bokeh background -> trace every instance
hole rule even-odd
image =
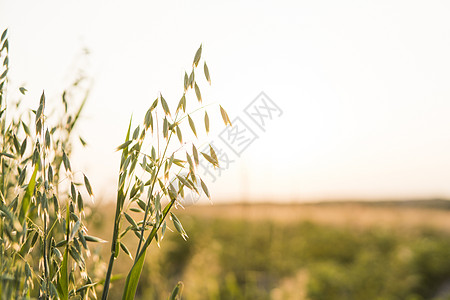
[[[269,124],[265,133],[252,124],[259,137],[214,184],[212,190],[217,201],[224,199],[260,201],[261,197],[287,201],[300,200],[449,197],[450,145],[448,120],[450,67],[449,4],[445,1],[366,1],[362,3],[351,1],[231,1],[226,2],[184,1],[153,2],[147,1],[1,1],[0,6],[0,25],[10,28],[11,52],[11,79],[18,85],[25,83],[33,100],[45,89],[48,96],[60,94],[85,48],[91,53],[84,61],[85,72],[93,78],[93,85],[80,130],[90,147],[77,156],[80,166],[91,174],[99,195],[115,196],[109,188],[117,174],[115,147],[121,143],[130,116],[140,119],[160,91],[174,107],[180,98],[184,71],[189,69],[195,50],[203,43],[203,55],[211,70],[212,86],[203,91],[208,101],[223,104],[233,120],[263,91],[283,110],[283,115]],[[223,129],[218,124],[211,136]]]
[[[80,69],[90,80],[90,94],[77,131],[89,145],[76,148],[72,160],[75,168],[89,174],[97,200],[90,216],[95,231],[107,240],[111,204],[114,200],[119,161],[115,148],[122,142],[130,116],[139,121],[160,92],[174,109],[181,95],[184,71],[190,68],[193,56],[201,43],[213,84],[202,89],[204,101],[223,105],[232,120],[238,116],[258,137],[238,156],[220,138],[223,129],[219,112],[212,116],[211,135],[199,137],[201,143],[212,142],[230,157],[230,163],[213,177],[205,175],[214,203],[201,199],[181,212],[190,238],[187,243],[173,233],[152,255],[139,294],[142,299],[163,298],[179,279],[185,281],[185,299],[419,299],[444,298],[449,289],[450,270],[447,204],[446,199],[450,198],[450,87],[450,4],[446,1],[194,1],[4,1],[0,2],[0,28],[9,28],[11,88],[24,86],[29,90],[24,102],[34,108],[44,88],[50,103],[59,101],[59,96]],[[263,92],[280,110],[261,129],[244,111]]]

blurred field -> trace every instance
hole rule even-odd
[[[446,299],[450,299],[450,214],[447,201],[436,202],[386,203],[337,203],[277,205],[272,204],[192,206],[175,211],[190,236],[187,242],[174,232],[167,232],[160,249],[154,244],[147,258],[137,295],[137,299],[166,299],[174,285],[180,280],[185,284],[183,299]],[[111,236],[113,204],[96,209],[90,218],[93,225],[90,232],[108,240]],[[122,252],[115,270],[124,273],[129,269],[131,261]],[[123,280],[115,281],[112,291],[112,299],[119,299]],[[135,243],[137,239],[131,233],[126,240],[127,245]],[[107,252],[108,245],[101,250]]]
[[[414,202],[402,204],[395,202],[376,202],[370,203],[346,202],[338,203],[328,202],[330,203],[306,204],[255,204],[209,205],[187,207],[183,213],[193,216],[207,218],[242,219],[253,221],[271,221],[285,223],[293,223],[305,221],[329,225],[344,226],[360,228],[380,227],[387,228],[394,227],[398,229],[412,229],[426,227],[450,232],[450,209],[439,202],[418,204]]]

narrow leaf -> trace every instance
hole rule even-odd
[[[58,280],[57,288],[60,299],[67,300],[68,298],[69,285],[68,278],[68,247],[66,247],[63,256],[62,264],[61,265],[59,281]]]
[[[202,50],[202,46],[201,44],[195,55],[193,63],[193,66],[197,67],[198,64],[201,57]]]
[[[208,198],[210,198],[210,194],[208,189],[206,185],[203,181],[202,179],[201,181],[201,185],[204,192]]]
[[[132,268],[128,274],[126,280],[125,286],[123,292],[122,300],[127,300],[134,299],[136,293],[137,287],[141,273],[143,268],[145,257],[146,252],[146,248],[144,248],[144,249],[138,258],[133,265]]]
[[[189,84],[189,81],[187,73],[185,71],[184,80],[184,92],[186,92],[188,88]]]
[[[181,300],[181,298],[184,286],[183,282],[180,281],[175,287],[172,292],[172,293],[169,298],[169,300]]]
[[[81,212],[84,210],[84,205],[82,197],[80,192],[78,191],[77,201],[78,211]]]
[[[168,122],[167,117],[164,118],[163,127],[163,132],[164,138],[168,138]]]
[[[209,117],[206,111],[205,112],[204,120],[205,126],[205,128],[208,135],[209,132]]]
[[[45,133],[45,147],[48,149],[50,149],[51,142],[50,138],[50,134],[48,130],[48,128]]]
[[[93,196],[93,194],[90,182],[89,181],[85,174],[83,174],[84,178],[84,180],[85,186],[87,191],[90,196]]]
[[[193,69],[189,77],[188,84],[192,89],[195,79],[195,74]]]
[[[205,61],[204,66],[204,72],[206,79],[211,86],[211,81],[208,67]]]
[[[132,211],[138,213],[142,213],[146,212],[142,209],[133,207],[129,209]]]
[[[178,159],[174,159],[173,163],[177,165],[177,166],[184,167],[184,165],[185,161]]]
[[[79,219],[75,224],[71,231],[69,238],[69,240],[72,240],[75,235],[78,231],[80,227],[81,224]]]
[[[18,181],[19,185],[22,185],[25,179],[26,174],[26,170],[27,166],[24,166],[26,167],[22,170],[21,170]],[[49,169],[50,171],[50,168]]]
[[[30,136],[31,134],[31,133],[28,126],[22,121],[21,123],[24,130],[26,134],[26,135]]]
[[[196,82],[194,85],[196,96],[199,102],[201,103],[202,101],[202,99],[199,87],[198,86]]]
[[[217,167],[219,166],[217,161],[215,161],[212,157],[205,153],[201,152],[201,153],[208,161],[209,162],[214,166]]]
[[[32,175],[27,187],[26,192],[23,198],[22,197],[21,209],[19,215],[19,222],[22,224],[28,215],[29,213],[29,209],[31,202],[31,197],[33,194],[36,182],[36,178],[37,172],[39,168],[38,164],[36,164]]]
[[[197,137],[197,135],[194,122],[193,121],[189,115],[188,114],[188,118],[189,124],[192,130],[196,137]]]
[[[146,129],[148,129],[150,125],[152,122],[152,113],[151,109],[147,109],[149,110],[147,111],[144,119],[144,124]]]
[[[84,237],[86,241],[91,242],[98,242],[103,243],[108,242],[100,238],[92,236],[85,235]]]
[[[1,41],[3,41],[6,37],[8,29],[5,29],[2,34],[1,37]]]
[[[126,148],[127,147],[132,143],[132,140],[128,140],[130,141],[127,141],[122,144],[116,148],[116,151],[119,151]]]
[[[176,175],[176,176],[181,183],[185,185],[185,186],[190,188],[191,186],[189,182],[184,178],[182,176]],[[180,190],[180,185],[179,188]]]
[[[176,130],[177,136],[181,144],[183,142],[181,130],[180,130],[179,126],[176,126]]]
[[[138,125],[133,133],[132,138],[133,140],[137,140],[139,136],[140,129],[140,125],[139,127]]]
[[[210,150],[210,154],[213,159],[217,162],[218,162],[218,159],[216,154],[214,150],[210,144],[209,146]]]
[[[194,169],[194,165],[190,156],[186,151],[187,162],[188,161],[190,167],[190,171],[191,173],[195,173]]]
[[[150,108],[150,110],[154,110],[157,106],[158,102],[158,98],[156,99],[155,99]]]
[[[163,97],[161,93],[160,95],[160,98],[162,106],[163,106],[163,111],[164,109],[165,114],[170,116],[171,115],[170,112],[169,108],[167,103]]]
[[[8,153],[2,152],[0,152],[0,157],[3,156],[10,157],[8,158],[13,158],[14,160],[15,156],[13,155]]]
[[[133,227],[138,228],[138,225],[137,224],[131,216],[124,212],[124,214],[127,220]]]
[[[62,158],[64,165],[66,171],[71,171],[70,161],[69,160],[65,152],[63,150],[63,156]]]
[[[120,246],[125,253],[126,254],[131,258],[129,259],[133,259],[133,258],[130,252],[126,246],[121,242],[120,241]]]
[[[184,106],[185,100],[186,102],[185,98],[185,94],[183,94],[183,96],[181,98],[177,107],[176,113],[182,109],[183,109],[183,111],[185,110]]]
[[[9,43],[7,38],[3,43],[3,45],[0,50],[1,52],[5,47],[8,51],[9,49]]]
[[[225,125],[229,124],[230,126],[232,125],[227,113],[226,112],[222,107],[221,105],[220,108],[220,109],[222,117],[223,120]]]
[[[27,144],[27,139],[26,136],[22,143],[20,149],[20,155],[23,156],[25,152]]]
[[[193,145],[192,144],[193,148],[192,150],[195,164],[198,165],[199,163],[199,159],[198,152],[194,144]]]
[[[172,213],[170,213],[173,223],[176,229],[180,234],[185,241],[188,237],[188,236],[185,231],[181,223],[177,217]]]

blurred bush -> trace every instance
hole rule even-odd
[[[367,229],[341,226],[333,226],[310,222],[303,222],[284,224],[273,221],[251,221],[239,219],[217,219],[180,214],[180,219],[191,234],[187,242],[174,233],[168,233],[162,242],[164,246],[160,249],[153,247],[149,253],[148,265],[144,270],[137,293],[138,299],[163,299],[180,279],[185,283],[183,299],[340,299],[449,299],[447,287],[450,282],[450,240],[448,233],[422,228],[413,230],[373,227]]]

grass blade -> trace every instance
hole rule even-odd
[[[67,300],[68,298],[68,269],[68,248],[67,246],[64,252],[62,263],[60,271],[60,276],[59,281],[57,285],[57,289],[59,297],[63,300]]]
[[[116,201],[116,207],[114,225],[113,235],[111,243],[111,250],[110,257],[103,290],[102,295],[102,300],[106,300],[108,296],[109,289],[114,261],[119,250],[117,240],[118,240],[121,214],[123,207],[125,196],[123,187],[119,183],[119,188]],[[120,164],[121,169],[124,162],[128,156],[128,147],[124,147],[122,151],[121,166]],[[130,120],[126,136],[125,141],[128,141],[130,137],[132,118]]]
[[[39,168],[38,164],[36,164],[31,178],[29,184],[28,184],[26,192],[22,200],[21,211],[20,209],[19,218],[19,223],[20,221],[21,225],[28,215],[30,205],[31,201],[31,197],[34,191],[35,186],[36,182],[36,178],[37,172]]]
[[[143,267],[145,259],[146,249],[144,249],[142,253],[137,260],[130,271],[126,279],[126,281],[122,298],[124,300],[134,299],[134,298],[139,280]]]

